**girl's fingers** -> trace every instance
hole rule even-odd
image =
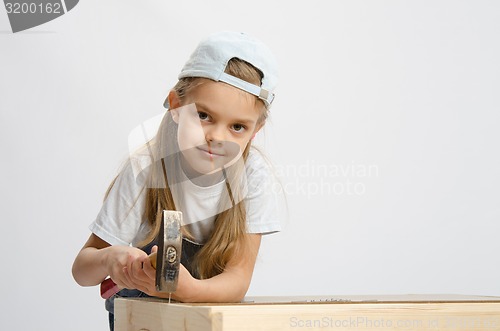
[[[147,274],[145,272],[144,268],[152,268],[151,263],[150,265],[149,257],[145,256],[147,257],[135,259],[131,264],[128,274],[130,277],[130,282],[133,282],[134,288],[138,288],[137,289],[154,287],[154,278],[152,278]]]
[[[148,268],[152,268],[148,257],[141,259],[139,259],[133,263],[133,275],[136,280],[139,280],[143,282],[150,282],[150,278],[147,273],[146,275],[145,269]]]
[[[141,279],[143,275],[142,267],[143,263],[143,259],[135,259],[131,264],[131,276],[135,279]]]
[[[124,266],[122,270],[124,287],[129,289],[133,289],[136,288],[130,274],[129,268],[128,266]]]
[[[123,272],[126,284],[127,284],[127,288],[131,289],[135,288],[134,285],[134,274],[133,276],[134,271],[133,268],[134,268],[133,264],[134,258],[131,256],[129,256],[127,261],[127,265],[124,267],[123,268]]]
[[[126,268],[128,267],[120,266],[116,266],[115,265],[114,270],[110,276],[114,283],[118,285],[120,289],[121,288],[128,288],[129,285],[127,280],[126,273]]]
[[[137,289],[150,292],[155,288],[155,270],[152,266],[148,256],[143,251],[135,250],[129,250],[126,257],[122,255],[122,262],[117,261],[118,263],[114,268],[114,270],[111,275],[113,280],[120,288]],[[154,248],[156,252],[158,247]]]
[[[156,277],[156,270],[151,264],[148,257],[148,259],[145,260],[143,264],[143,271],[145,275],[149,278],[149,280],[155,281]]]

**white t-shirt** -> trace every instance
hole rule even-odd
[[[145,204],[145,190],[143,185],[137,183],[131,164],[129,161],[116,180],[96,219],[89,227],[93,233],[111,245],[129,245],[136,246],[138,242],[144,240],[150,229],[149,223],[143,219]],[[274,175],[268,164],[260,153],[252,148],[245,164],[247,183],[247,190],[244,200],[246,210],[247,232],[264,234],[276,232],[282,230],[277,210],[278,206],[278,198],[276,192],[276,183]],[[182,192],[182,204],[177,208],[183,212],[183,219],[197,243],[203,244],[209,239],[218,207],[219,198],[225,187],[225,181],[206,187],[198,186],[188,180],[183,183]]]

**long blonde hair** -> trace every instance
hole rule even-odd
[[[193,267],[195,275],[202,279],[210,278],[223,272],[228,262],[235,256],[241,255],[246,249],[248,243],[246,228],[246,212],[244,200],[234,199],[240,202],[234,203],[233,192],[239,190],[238,172],[245,171],[240,167],[231,167],[227,170],[233,172],[230,176],[226,176],[226,188],[221,199],[232,200],[232,207],[224,210],[215,216],[214,227],[211,236],[196,255],[194,259]],[[169,181],[169,177],[166,170],[178,165],[170,158],[166,157],[159,160],[153,160],[148,185],[146,189],[145,209],[143,220],[149,224],[151,230],[147,236],[139,245],[144,245],[148,244],[157,238],[160,229],[162,210],[177,210]],[[262,72],[248,63],[234,57],[229,62],[226,68],[226,73],[257,85],[261,85]],[[197,83],[199,79],[189,77],[180,80],[173,88],[181,101]],[[157,145],[147,147],[159,150],[163,148],[176,148],[168,145],[169,141],[176,141],[170,137],[164,137],[160,136],[152,143]],[[261,113],[257,124],[260,125],[264,123],[267,117],[267,110],[262,102],[256,99],[260,104]],[[241,155],[246,163],[251,146],[250,141]],[[189,238],[191,234],[183,228],[184,235]],[[171,116],[165,116],[165,121],[171,121]],[[167,133],[176,135],[176,131]],[[166,126],[169,123],[161,123]],[[160,146],[165,143],[168,146]]]

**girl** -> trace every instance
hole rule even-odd
[[[148,254],[155,251],[162,210],[180,210],[183,214],[183,232],[182,263],[176,292],[171,295],[173,299],[184,302],[236,302],[242,300],[249,286],[261,240],[261,235],[279,231],[280,225],[276,211],[276,199],[272,189],[272,176],[262,156],[251,147],[252,138],[263,126],[274,97],[273,91],[277,82],[275,60],[265,45],[245,34],[230,32],[219,32],[211,35],[200,43],[180,73],[178,82],[168,95],[164,105],[169,109],[164,117],[155,137],[132,155],[108,189],[101,211],[90,227],[91,235],[75,259],[72,272],[76,282],[83,286],[99,285],[108,275],[122,290],[115,296],[166,296],[155,291],[155,271],[148,259]],[[110,315],[110,326],[113,330],[113,297],[105,302]]]

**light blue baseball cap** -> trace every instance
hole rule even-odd
[[[182,69],[178,77],[179,79],[187,77],[201,77],[223,82],[255,95],[263,101],[267,109],[269,109],[275,97],[274,90],[276,87],[278,79],[277,74],[277,64],[274,56],[268,47],[258,40],[244,33],[228,31],[222,31],[210,35],[200,42]],[[237,58],[249,63],[261,71],[263,75],[261,86],[254,85],[241,79],[224,72],[228,62],[231,58]]]

